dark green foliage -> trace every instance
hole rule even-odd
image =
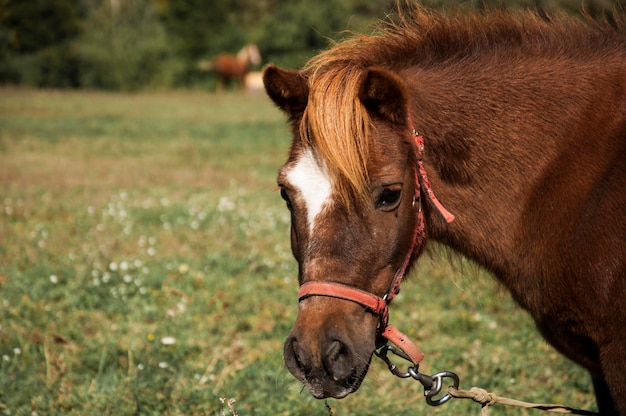
[[[151,88],[192,87],[210,84],[211,74],[198,69],[198,60],[209,60],[221,52],[235,53],[248,42],[258,43],[264,63],[272,62],[282,66],[297,68],[318,51],[327,47],[330,40],[339,40],[347,35],[345,30],[361,32],[370,30],[373,23],[395,9],[395,0],[316,0],[149,0],[0,0],[0,84],[21,84],[44,87],[132,90]],[[421,0],[424,6],[447,9],[526,8],[544,10],[564,9],[572,13],[579,12],[584,3],[578,0]],[[594,17],[609,16],[622,0],[589,0],[584,2],[585,10]]]
[[[133,90],[153,86],[167,85],[171,79],[171,68],[176,66],[173,57],[173,50],[170,46],[167,35],[150,0],[135,0],[131,2],[119,2],[119,8],[111,8],[111,3],[107,2],[90,8],[86,21],[87,30],[76,40],[79,57],[79,69],[80,87],[121,90]]]
[[[363,0],[359,1],[333,2],[322,1],[317,3],[315,7],[310,7],[310,2],[306,0],[294,0],[285,3],[280,7],[276,7],[275,11],[263,15],[263,24],[264,28],[259,43],[267,60],[278,65],[294,68],[300,67],[314,54],[323,49],[327,48],[330,39],[337,40],[345,36],[346,30],[357,31],[364,31],[378,18],[382,18],[386,12],[393,6],[393,2]]]
[[[76,2],[72,0],[31,0],[27,1],[13,0],[6,0],[0,3],[1,10],[0,19],[4,30],[8,31],[8,41],[6,46],[9,50],[19,53],[31,53],[57,45],[75,37],[80,33],[80,22]]]
[[[16,83],[23,82],[43,86],[59,86],[64,87],[77,86],[76,56],[70,45],[71,41],[81,34],[80,8],[75,0],[35,0],[29,1],[5,0],[0,2],[0,81]]]

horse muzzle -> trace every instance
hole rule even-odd
[[[285,363],[290,372],[307,387],[312,395],[319,399],[330,397],[340,399],[357,390],[367,373],[375,347],[378,318],[360,306],[346,300],[315,297],[302,302],[295,325],[284,346],[284,355]]]

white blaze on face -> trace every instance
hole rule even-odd
[[[298,190],[305,203],[306,207],[309,230],[312,233],[315,226],[315,219],[325,206],[330,202],[331,192],[331,182],[326,169],[315,157],[310,149],[306,149],[302,154],[293,167],[288,171],[287,176],[290,184]]]

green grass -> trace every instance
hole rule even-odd
[[[296,316],[297,268],[289,249],[289,216],[275,189],[275,172],[285,159],[290,139],[284,118],[265,97],[234,94],[211,95],[189,92],[138,95],[1,89],[0,93],[0,415],[155,415],[398,414],[479,414],[479,405],[457,399],[437,409],[426,406],[418,383],[393,377],[377,359],[359,391],[343,400],[315,401],[290,374],[282,363],[282,344]],[[392,306],[391,321],[420,344],[426,355],[422,370],[427,373],[448,369],[458,373],[464,388],[477,385],[511,398],[558,403],[594,409],[590,383],[585,372],[556,354],[537,334],[531,321],[490,278],[458,258],[451,267],[446,256],[425,256]],[[519,415],[533,412],[494,406],[491,415]],[[229,409],[226,400],[236,399]]]

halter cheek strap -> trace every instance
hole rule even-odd
[[[335,282],[319,281],[306,282],[300,286],[298,294],[299,302],[311,296],[326,296],[351,301],[361,305],[379,318],[378,334],[401,349],[412,362],[417,366],[425,356],[418,347],[406,336],[388,323],[389,317],[389,305],[393,299],[400,291],[400,285],[405,276],[412,257],[420,252],[426,240],[424,215],[421,208],[422,194],[426,196],[428,200],[442,216],[447,223],[453,222],[454,217],[438,200],[431,188],[423,162],[424,142],[423,136],[418,133],[412,127],[412,134],[417,147],[417,165],[415,169],[415,200],[419,201],[417,213],[417,219],[412,244],[401,266],[397,271],[386,294],[382,297],[354,287]],[[409,119],[409,125],[413,126]]]

